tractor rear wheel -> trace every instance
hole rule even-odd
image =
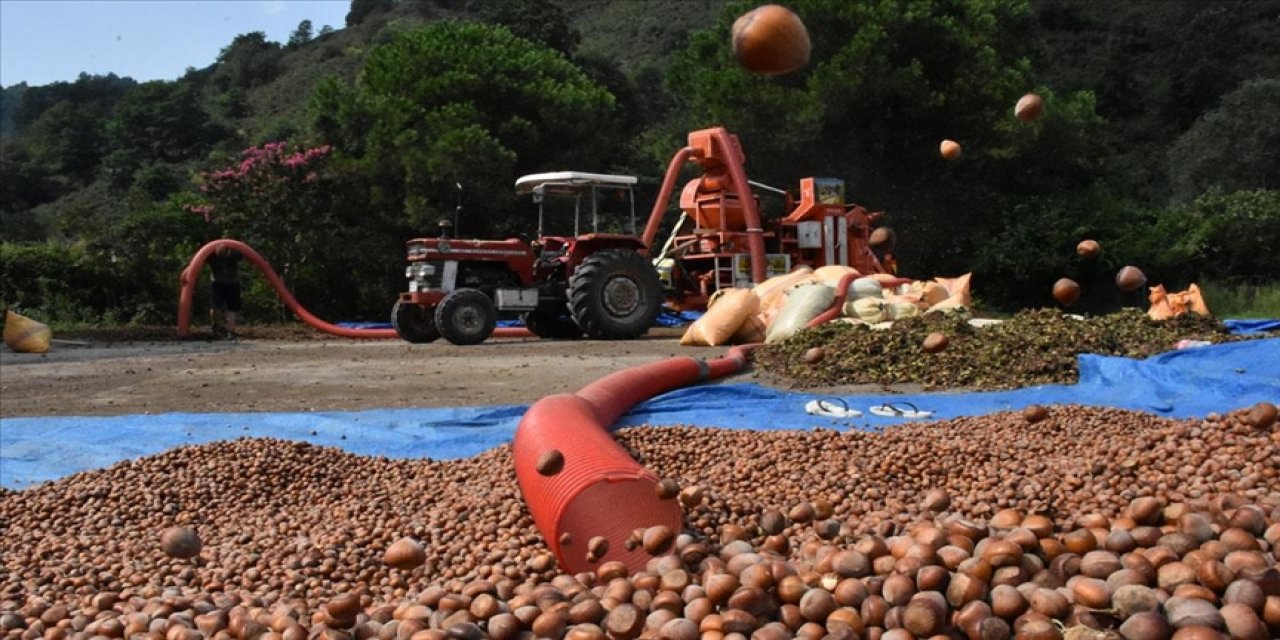
[[[556,339],[576,338],[582,336],[582,331],[566,307],[560,306],[559,310],[539,309],[525,313],[523,317],[524,323],[530,332],[541,338]]]
[[[473,289],[459,289],[445,296],[435,310],[435,324],[441,335],[450,342],[457,345],[472,345],[481,343],[492,334],[496,326],[497,312],[492,300],[483,292]]]
[[[441,336],[436,327],[434,313],[435,309],[422,305],[397,301],[393,307],[391,321],[398,336],[404,340],[413,343],[426,343],[433,342]]]
[[[637,252],[627,249],[611,249],[598,252],[585,259],[577,269],[570,283],[569,291],[570,309],[579,326],[590,337],[600,339],[627,339],[637,337],[647,332],[660,312],[663,298],[663,288],[657,272],[649,261]]]

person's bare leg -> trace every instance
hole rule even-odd
[[[225,321],[227,332],[234,332],[236,329],[236,321],[237,313],[229,310],[225,312]]]

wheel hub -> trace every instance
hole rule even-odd
[[[480,330],[483,326],[483,315],[478,308],[468,306],[460,309],[454,314],[455,326],[469,333],[474,333]]]
[[[602,298],[603,306],[609,314],[615,317],[624,317],[633,313],[640,307],[642,295],[639,284],[628,277],[618,276],[607,281],[602,291]]]

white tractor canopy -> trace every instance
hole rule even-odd
[[[538,191],[569,195],[576,195],[593,187],[629,188],[639,180],[634,176],[590,173],[573,171],[561,171],[526,175],[517,179],[515,184],[518,195]]]
[[[546,235],[545,223],[548,213],[545,209],[545,196],[556,196],[573,198],[573,235],[581,235],[580,225],[584,195],[589,209],[592,232],[620,231],[613,222],[620,214],[629,214],[629,233],[636,235],[634,186],[638,181],[636,176],[591,173],[574,171],[561,171],[526,175],[517,179],[515,184],[517,195],[531,194],[539,207],[538,236]],[[602,197],[602,192],[617,194],[615,198]],[[624,198],[626,202],[614,202],[610,200]],[[602,221],[607,228],[600,229]]]

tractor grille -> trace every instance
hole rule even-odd
[[[411,262],[406,268],[405,275],[409,282],[409,291],[416,292],[442,288],[443,268],[443,262]]]

